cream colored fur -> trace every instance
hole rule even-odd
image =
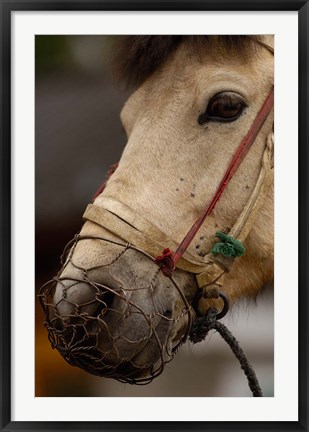
[[[179,244],[215,191],[235,150],[249,129],[273,85],[273,56],[264,46],[249,54],[228,53],[215,44],[197,52],[185,41],[160,69],[154,73],[128,100],[121,113],[122,122],[128,136],[128,141],[117,169],[108,182],[102,195],[122,202],[157,226]],[[113,289],[117,286],[126,298],[126,303],[115,294],[111,300],[110,310],[104,317],[107,332],[101,332],[98,342],[103,352],[109,345],[108,334],[113,338],[119,356],[114,360],[108,357],[108,362],[133,359],[135,364],[156,364],[159,360],[158,353],[153,350],[154,345],[146,342],[145,335],[149,334],[149,327],[142,314],[132,313],[126,315],[127,300],[154,318],[153,325],[165,324],[157,333],[163,348],[164,361],[171,359],[167,352],[172,352],[190,328],[190,317],[194,319],[195,312],[183,313],[184,307],[191,303],[198,288],[194,274],[175,269],[173,276],[183,294],[178,292],[171,280],[158,271],[157,265],[140,253],[130,249],[123,254],[123,248],[105,241],[91,239],[78,242],[71,260],[62,272],[53,299],[59,314],[65,316],[72,315],[72,304],[83,304],[83,314],[98,314],[98,305],[90,301],[94,295],[92,285],[83,281],[84,270],[89,270],[88,275],[92,282]],[[264,285],[273,278],[273,185],[245,242],[247,253],[236,260],[230,273],[225,276],[223,290],[232,303],[244,297],[255,297]],[[258,178],[266,139],[273,129],[273,114],[272,112],[213,212],[205,222],[189,248],[192,255],[207,254],[214,242],[216,230],[228,231],[234,224],[248,200]],[[198,122],[199,115],[204,112],[211,97],[222,91],[233,91],[242,95],[247,106],[241,116],[233,122],[225,123],[209,121],[202,127]],[[114,235],[93,222],[86,221],[80,234],[115,239]],[[122,318],[122,326],[114,319],[116,310]],[[165,313],[172,318],[165,322],[159,317]],[[273,37],[265,37],[265,43],[273,45]],[[104,205],[100,195],[95,202],[96,206]],[[139,344],[125,343],[133,337]]]
[[[228,56],[216,46],[208,49],[202,54],[194,52],[184,43],[161,69],[145,82],[128,100],[121,113],[121,120],[129,138],[117,170],[109,181],[103,194],[114,198],[125,203],[159,227],[177,242],[181,241],[214,192],[236,148],[248,130],[274,82],[273,57],[267,49],[259,48],[253,56]],[[232,301],[245,296],[256,296],[265,283],[273,279],[273,188],[270,188],[268,197],[245,243],[247,253],[235,263],[230,274],[226,276],[224,289]],[[273,113],[267,120],[255,142],[211,215],[206,221],[189,248],[191,253],[208,252],[215,240],[214,233],[218,230],[226,230],[232,227],[248,199],[257,179],[266,138],[273,126]],[[236,91],[243,96],[248,106],[239,119],[231,123],[210,122],[203,126],[198,125],[197,118],[206,108],[208,102],[213,95],[223,91]],[[92,242],[84,242],[78,245],[74,259],[88,268],[108,260],[115,250],[111,246],[102,250]],[[87,221],[82,230],[82,234],[104,234],[104,230]],[[273,37],[264,37],[265,42],[273,46]],[[100,196],[95,203],[100,206]],[[110,233],[106,232],[106,236],[113,237]]]

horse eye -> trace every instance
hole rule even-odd
[[[229,122],[235,121],[241,114],[245,106],[246,106],[241,96],[234,93],[219,93],[214,96],[210,101],[205,112],[198,117],[198,123],[201,125],[208,121]]]

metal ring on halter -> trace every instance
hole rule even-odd
[[[229,309],[229,302],[227,297],[221,292],[222,291],[218,292],[218,297],[216,298],[221,298],[223,301],[223,307],[221,311],[216,314],[216,319],[219,320],[223,318],[227,313]],[[203,290],[196,295],[194,301],[193,299],[192,306],[195,311],[196,311],[197,315],[201,316],[202,314],[198,312],[198,304],[199,300],[204,296]]]
[[[224,302],[223,309],[216,315],[216,319],[219,320],[223,318],[227,313],[229,309],[229,302],[226,296],[221,292],[219,292],[219,296],[223,301]]]

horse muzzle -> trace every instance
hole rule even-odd
[[[134,383],[142,383],[150,381],[162,372],[165,364],[172,360],[178,347],[186,338],[191,326],[191,310],[189,304],[174,281],[164,276],[156,264],[136,250],[126,246],[117,258],[108,264],[85,270],[74,262],[74,245],[65,260],[64,265],[58,276],[43,286],[39,295],[46,317],[45,324],[52,344],[71,365],[77,366],[92,374],[105,377],[111,377],[123,382]]]

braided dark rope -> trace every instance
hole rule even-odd
[[[194,343],[198,343],[205,339],[210,330],[216,330],[229,346],[240,364],[241,368],[244,372],[247,378],[249,387],[254,397],[262,397],[263,395],[260,386],[253,368],[249,362],[244,352],[241,348],[237,340],[227,328],[226,326],[217,320],[217,310],[212,308],[208,310],[206,314],[202,316],[198,316],[194,322],[190,334],[190,340]]]

